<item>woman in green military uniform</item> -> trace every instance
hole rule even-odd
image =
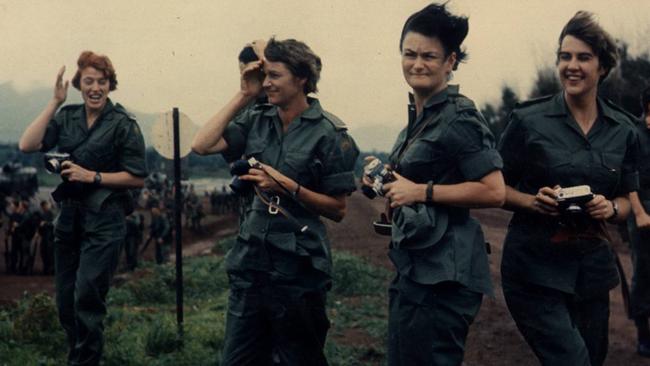
[[[103,320],[106,314],[106,297],[126,232],[125,215],[132,210],[131,196],[126,189],[142,187],[146,175],[143,137],[135,120],[118,104],[114,105],[107,95],[117,87],[115,71],[109,58],[86,50],[78,59],[78,69],[72,80],[73,87],[80,89],[84,104],[69,105],[59,109],[67,97],[68,81],[63,82],[64,66],[58,73],[52,99],[24,132],[18,146],[23,152],[46,151],[58,146],[58,152],[70,154],[70,159],[61,163],[62,182],[52,194],[61,207],[55,222],[55,262],[56,298],[60,321],[67,335],[69,346],[68,361],[70,365],[98,365],[103,347]]]
[[[650,87],[646,87],[641,96],[641,104],[644,112],[642,117],[636,125],[640,143],[640,149],[638,161],[639,165],[639,191],[631,193],[629,197],[633,214],[628,219],[627,225],[633,266],[633,273],[630,297],[630,317],[634,319],[637,330],[637,351],[641,356],[650,357],[650,326],[648,322],[650,315]]]
[[[598,97],[598,87],[616,64],[617,54],[615,43],[588,12],[580,11],[566,24],[560,35],[556,62],[558,75],[564,90],[559,94],[524,103],[515,108],[500,143],[507,189],[506,208],[515,211],[505,240],[502,264],[502,285],[508,307],[520,331],[543,365],[602,365],[606,357],[608,342],[609,292],[619,281],[614,256],[604,224],[606,220],[617,222],[624,220],[631,208],[626,194],[638,189],[638,175],[636,169],[638,141],[629,116],[615,105]],[[566,209],[558,201],[560,188],[588,185],[594,198]]]
[[[388,365],[460,365],[463,360],[465,341],[469,327],[479,310],[484,294],[493,294],[484,239],[479,223],[469,216],[469,207],[500,207],[505,197],[505,187],[501,173],[501,159],[494,147],[494,140],[484,120],[471,100],[458,93],[458,86],[447,85],[451,74],[466,57],[460,46],[468,32],[467,18],[452,15],[443,5],[432,4],[410,16],[403,27],[400,42],[404,78],[412,90],[408,124],[399,135],[390,156],[390,163],[397,181],[384,185],[385,196],[389,199],[392,212],[392,235],[389,255],[396,268],[397,273],[390,287]],[[372,183],[364,177],[364,185]]]
[[[347,135],[345,126],[338,118],[322,109],[317,99],[306,96],[315,91],[321,69],[321,61],[306,44],[292,39],[280,41],[271,39],[265,49],[262,60],[248,63],[242,72],[240,89],[229,103],[203,126],[193,141],[193,150],[200,154],[221,153],[230,162],[243,158],[254,158],[261,163],[239,177],[243,180],[254,183],[256,188],[244,192],[240,231],[235,244],[226,256],[226,269],[229,277],[230,291],[222,365],[267,365],[275,362],[284,365],[327,365],[323,350],[329,323],[325,310],[325,296],[331,285],[331,264],[330,247],[321,215],[337,222],[343,218],[346,208],[346,196],[355,190],[354,164],[358,156],[358,150],[353,140]],[[250,104],[264,89],[269,104]]]

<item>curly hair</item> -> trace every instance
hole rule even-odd
[[[464,49],[461,49],[461,45],[468,33],[469,27],[468,22],[468,18],[454,15],[449,12],[446,8],[446,3],[442,4],[431,4],[419,11],[413,14],[406,20],[401,33],[399,47],[400,53],[402,50],[403,42],[406,35],[410,32],[418,33],[431,38],[435,37],[439,39],[443,46],[445,51],[445,57],[449,56],[452,52],[456,52],[456,62],[453,66],[453,71],[457,70],[459,63],[465,61],[468,56]]]
[[[578,11],[563,28],[560,34],[558,42],[558,58],[555,62],[559,61],[560,48],[565,37],[569,35],[574,37],[582,41],[591,47],[592,51],[597,55],[600,65],[606,72],[599,78],[599,84],[607,77],[612,69],[617,66],[618,56],[618,50],[615,42],[611,35],[602,28],[595,19],[593,13],[586,11]]]
[[[109,90],[112,91],[116,89],[118,82],[116,76],[115,70],[110,59],[106,56],[97,54],[91,51],[83,51],[77,60],[78,69],[72,80],[72,84],[76,89],[80,90],[80,86],[81,72],[88,67],[92,67],[102,72],[109,82]]]
[[[298,78],[305,78],[306,82],[303,89],[304,95],[317,92],[317,84],[320,78],[320,73],[322,69],[321,59],[304,43],[293,39],[288,39],[280,41],[271,38],[266,47],[264,53],[266,60],[273,62],[280,62],[284,63],[291,73]]]

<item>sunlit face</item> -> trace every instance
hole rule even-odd
[[[81,71],[80,86],[81,93],[87,110],[98,112],[103,109],[107,102],[108,95],[110,91],[110,81],[105,77],[104,73],[90,66],[85,68]]]
[[[456,55],[453,51],[448,57],[445,57],[445,51],[443,45],[437,37],[428,37],[419,33],[413,32],[408,32],[405,36],[402,45],[402,68],[404,77],[409,86],[416,92],[425,94],[436,93],[446,88],[449,75],[451,72],[456,59]]]
[[[289,104],[297,98],[302,98],[305,96],[303,89],[306,79],[295,77],[283,62],[274,62],[266,61],[264,64],[264,71],[266,75],[263,84],[264,90],[268,98],[268,102],[281,107]]]
[[[557,69],[560,81],[567,96],[576,97],[580,97],[591,94],[596,95],[599,79],[606,71],[601,67],[598,56],[594,54],[593,50],[588,44],[577,38],[567,34],[562,41],[561,45],[557,58]]]

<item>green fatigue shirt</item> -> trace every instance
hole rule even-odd
[[[139,177],[145,177],[147,173],[145,163],[145,148],[143,136],[135,119],[119,104],[114,105],[109,98],[101,114],[89,130],[87,126],[85,108],[83,104],[64,106],[48,124],[43,138],[41,151],[47,151],[58,145],[58,152],[70,153],[74,162],[87,170],[103,172],[114,172],[125,171]],[[132,209],[132,197],[126,190],[101,187],[96,187],[91,184],[74,184],[67,182],[62,182],[53,195],[62,199],[69,199],[83,202],[90,209],[99,210],[107,198],[124,205],[127,210]]]
[[[471,100],[459,94],[457,85],[453,85],[433,96],[427,101],[421,114],[416,118],[414,104],[409,105],[409,119],[407,127],[399,134],[390,156],[390,163],[399,174],[416,183],[423,184],[431,180],[436,184],[454,184],[469,181],[478,181],[486,175],[502,168],[502,161],[494,146],[494,139],[484,119]],[[419,284],[430,285],[446,281],[458,282],[473,291],[492,295],[493,291],[490,276],[486,248],[480,224],[468,214],[470,209],[446,205],[419,203],[394,209],[390,256],[400,274]]]
[[[594,194],[603,194],[608,200],[638,189],[638,176],[636,165],[638,150],[638,138],[629,116],[616,105],[598,98],[598,118],[586,136],[568,110],[562,93],[520,104],[512,111],[510,122],[503,134],[500,143],[500,151],[504,161],[504,175],[506,184],[524,193],[535,195],[541,187],[589,185]],[[584,241],[585,246],[573,247],[571,242],[556,243],[550,241],[561,227],[561,218],[517,210],[513,215],[505,241],[502,263],[502,276],[551,288],[572,294],[586,296],[611,289],[618,284],[618,277],[611,249],[603,239],[594,238]],[[584,219],[594,223],[585,213]]]
[[[640,188],[638,194],[646,212],[650,214],[650,131],[645,122],[645,116],[637,121],[636,125],[639,137],[640,147],[640,152],[638,161],[639,177]]]
[[[277,107],[267,104],[261,104],[246,110],[228,124],[223,136],[229,147],[223,154],[228,163],[244,157],[252,157],[265,164],[269,165],[307,189],[330,196],[352,193],[356,188],[353,170],[359,151],[353,139],[347,134],[345,125],[335,116],[323,110],[316,99],[308,98],[309,108],[289,124],[288,130],[284,133]],[[300,232],[281,214],[270,214],[268,207],[256,195],[245,201],[237,242],[227,255],[226,264],[232,286],[250,287],[251,273],[268,273],[271,283],[310,289],[321,289],[329,287],[331,264],[330,246],[324,225],[317,214],[296,203],[286,196],[280,195],[279,205],[293,215],[301,225],[309,225],[306,232]]]

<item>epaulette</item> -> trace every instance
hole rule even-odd
[[[337,131],[343,131],[347,130],[347,127],[343,121],[335,115],[329,112],[325,111],[322,112],[326,120],[328,120],[334,127]]]
[[[632,125],[635,126],[637,121],[638,121],[638,117],[635,116],[626,110],[609,99],[605,98],[602,98],[603,102],[610,108],[617,112],[618,112],[624,115],[628,120],[627,122]]]
[[[453,94],[452,97],[454,100],[456,107],[457,112],[459,112],[469,110],[477,110],[475,103],[472,100],[461,94]]]
[[[549,101],[550,100],[555,96],[551,94],[551,95],[544,96],[536,98],[518,102],[516,103],[514,108],[517,109],[525,108],[531,106],[545,102]]]
[[[114,107],[114,111],[121,114],[125,116],[130,120],[134,122],[138,121],[137,120],[135,115],[131,113],[128,112],[121,104],[117,103],[116,103]]]

